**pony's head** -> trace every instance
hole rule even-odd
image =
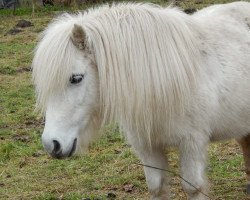
[[[86,42],[86,36],[82,28],[78,25],[69,21],[73,19],[69,16],[65,16],[64,18],[51,24],[45,32],[43,37],[37,48],[33,62],[33,77],[36,88],[37,98],[37,106],[44,111],[45,117],[45,127],[42,136],[42,142],[47,152],[56,158],[63,158],[71,156],[76,152],[86,150],[92,138],[97,135],[99,124],[99,106],[98,81],[97,68],[93,62],[88,48]]]

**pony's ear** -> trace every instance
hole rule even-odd
[[[75,23],[72,31],[72,33],[71,38],[74,45],[81,50],[84,50],[86,46],[86,36],[85,32],[81,26],[76,24]]]

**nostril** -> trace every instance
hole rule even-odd
[[[52,156],[56,158],[61,158],[62,156],[62,152],[60,143],[56,140],[53,140],[54,148],[52,152]]]
[[[53,149],[51,153],[50,153],[52,157],[59,159],[66,158],[64,157],[69,157],[73,155],[76,149],[77,143],[77,138],[75,138],[73,142],[73,144],[71,148],[71,150],[67,151],[65,151],[64,155],[62,149],[62,148],[60,143],[56,140],[52,140],[53,144]]]

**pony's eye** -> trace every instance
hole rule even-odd
[[[70,78],[70,80],[69,80],[71,84],[77,84],[81,82],[84,77],[84,74],[73,74]]]

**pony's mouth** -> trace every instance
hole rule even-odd
[[[69,154],[68,153],[68,157],[71,157],[74,153],[76,149],[77,142],[77,138],[75,138],[73,143],[72,148]]]
[[[76,149],[77,143],[77,138],[75,138],[73,142],[73,144],[71,150],[70,150],[68,154],[68,152],[64,154],[63,153],[62,149],[61,148],[59,143],[55,140],[53,140],[54,145],[54,149],[51,154],[52,157],[58,159],[62,159],[67,157],[71,157],[74,153]]]

